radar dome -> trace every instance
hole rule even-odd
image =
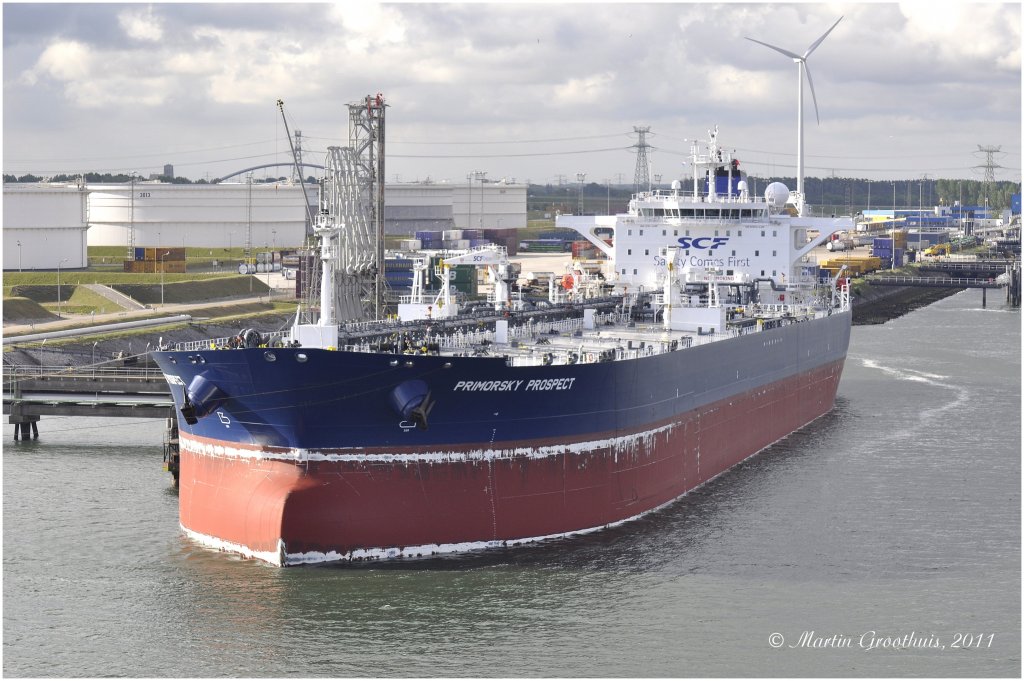
[[[740,192],[744,192],[747,191],[748,187],[747,182],[743,180],[740,180],[737,184],[737,188]]]
[[[682,186],[681,182],[677,179],[678,180],[673,180],[671,184],[671,189],[675,191],[678,191]]]
[[[769,206],[779,208],[785,205],[789,199],[790,191],[785,184],[778,182],[772,182],[765,190],[765,199]]]

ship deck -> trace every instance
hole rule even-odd
[[[485,323],[479,318],[470,319],[477,325],[439,330],[436,325],[383,322],[362,322],[341,326],[348,336],[337,349],[341,351],[407,355],[432,354],[455,357],[504,357],[510,366],[530,366],[583,364],[634,359],[721,341],[727,339],[825,315],[827,311],[817,306],[803,305],[766,305],[756,304],[734,312],[724,332],[708,332],[670,330],[650,315],[642,319],[621,311],[595,312],[589,322],[585,316],[554,319],[539,317],[513,318],[504,333],[495,328],[502,317],[495,315]],[[174,349],[181,351],[230,351],[233,338],[219,338],[177,345]],[[263,334],[263,346],[272,347],[288,342],[289,331]],[[405,339],[400,352],[393,346],[382,350],[381,339]]]

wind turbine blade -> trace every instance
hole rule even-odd
[[[817,123],[820,125],[820,118],[817,105],[815,92],[809,68],[806,62],[801,63],[803,66],[805,75],[806,75],[812,96],[812,99],[814,103],[816,118]]]
[[[810,46],[804,54],[803,57],[805,59],[817,48],[838,24],[842,20],[843,16],[841,16],[829,29]]]
[[[789,51],[783,49],[758,40],[752,38],[746,37],[746,39],[756,43],[760,44],[776,51],[782,54],[795,60],[801,60],[801,57]]]

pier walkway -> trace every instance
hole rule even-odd
[[[174,404],[166,381],[158,368],[28,366],[9,366],[4,366],[3,383],[3,413],[9,416],[8,422],[15,425],[16,439],[20,425],[24,434],[31,423],[33,432],[38,432],[36,424],[43,415],[160,418],[174,417]]]
[[[917,277],[893,275],[871,275],[864,277],[864,281],[873,285],[892,286],[913,286],[959,288],[1001,288],[1007,284],[998,283],[993,279],[968,278],[930,277]]]

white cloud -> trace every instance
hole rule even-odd
[[[555,86],[552,91],[553,99],[560,104],[575,106],[586,104],[594,104],[605,98],[612,96],[611,90],[616,80],[615,74],[610,72],[604,72],[580,78],[573,78]]]
[[[372,46],[376,47],[382,44],[396,44],[404,41],[406,34],[404,18],[400,10],[371,2],[349,2],[333,4],[330,9],[330,18],[344,28],[343,38],[350,51],[359,54],[366,54]]]
[[[933,50],[937,56],[951,62],[974,60],[994,61],[1000,68],[1019,71],[1021,64],[1021,38],[1019,21],[1007,21],[1006,5],[992,3],[973,3],[901,3],[900,10],[907,19],[905,36],[911,41],[924,48]]]
[[[36,75],[45,74],[58,80],[67,81],[88,77],[94,63],[93,54],[90,48],[85,44],[75,41],[58,41],[49,45],[40,56],[32,70]]]
[[[307,94],[318,91],[322,83],[317,76],[324,54],[295,42],[286,36],[279,37],[269,32],[236,30],[228,31],[207,28],[198,33],[205,38],[215,38],[217,46],[204,59],[213,67],[205,76],[205,85],[210,98],[218,103],[249,104],[271,102],[284,95],[293,96]],[[178,67],[201,68],[199,62],[180,57],[175,63]]]
[[[137,40],[156,42],[160,41],[163,37],[162,23],[159,18],[154,16],[152,6],[143,12],[130,10],[122,11],[118,16],[118,22],[123,31],[130,37]]]

